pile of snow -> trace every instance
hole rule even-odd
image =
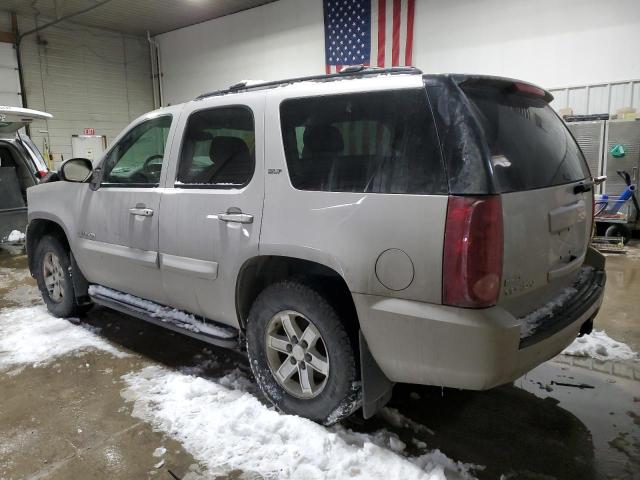
[[[11,231],[11,232],[7,238],[7,242],[20,242],[24,241],[25,237],[25,234],[17,230],[16,230]]]
[[[231,328],[225,328],[205,323],[194,316],[183,311],[164,306],[145,299],[129,294],[124,293],[99,285],[91,285],[89,288],[89,294],[93,296],[96,295],[123,302],[141,309],[147,312],[152,316],[164,322],[173,324],[181,328],[197,333],[203,333],[215,336],[221,338],[230,339],[237,336],[237,331]]]
[[[249,475],[258,474],[266,478],[293,479],[333,479],[352,478],[375,479],[471,479],[474,466],[455,462],[437,450],[410,459],[402,455],[405,445],[395,434],[382,430],[372,434],[359,433],[337,426],[327,428],[300,417],[281,414],[262,403],[251,393],[252,383],[238,369],[216,381],[187,375],[156,366],[150,366],[122,377],[127,386],[122,392],[123,399],[133,402],[132,415],[150,423],[157,429],[167,433],[182,443],[185,449],[206,466],[212,475],[222,475],[238,469]]]
[[[86,329],[72,323],[67,320],[52,317],[42,305],[37,307],[7,309],[0,312],[0,369],[23,364],[43,365],[56,357],[63,356],[73,352],[81,353],[89,349],[95,349],[107,352],[117,357],[123,357],[128,355],[118,350],[102,339]]]
[[[616,341],[608,336],[604,331],[593,330],[591,334],[577,338],[573,343],[562,352],[565,355],[581,357],[589,357],[601,360],[631,360],[639,357],[638,353],[634,352],[627,344]]]

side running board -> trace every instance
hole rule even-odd
[[[89,290],[89,296],[94,303],[113,309],[120,312],[185,335],[195,338],[204,342],[225,348],[236,349],[240,346],[239,330],[234,328],[211,321],[201,322],[192,315],[142,299],[97,285],[90,285]]]

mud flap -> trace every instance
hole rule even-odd
[[[367,419],[371,417],[391,399],[394,383],[390,381],[382,371],[368,348],[366,341],[361,331],[359,331],[359,341],[362,389],[362,409],[364,418]]]
[[[89,284],[76,263],[75,258],[72,252],[70,252],[71,268],[71,277],[74,290],[76,298],[76,303],[81,306],[87,304],[92,303],[88,293]]]

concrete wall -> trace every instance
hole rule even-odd
[[[144,38],[128,36],[109,31],[83,27],[73,23],[66,22],[45,30],[39,35],[26,36],[22,43],[22,58],[27,104],[29,108],[46,111],[55,116],[51,121],[34,123],[31,128],[31,136],[41,151],[47,141],[56,166],[64,159],[71,158],[71,137],[75,134],[82,134],[85,128],[94,128],[97,134],[106,136],[110,142],[129,122],[141,114],[153,109],[153,96],[148,43]],[[34,17],[18,16],[20,32],[32,29],[36,24]],[[48,20],[40,18],[37,24],[41,25]],[[0,18],[9,15],[0,11]]]
[[[414,64],[427,72],[471,72],[518,77],[532,81],[548,88],[640,78],[640,64],[636,47],[640,24],[640,1],[636,0],[526,0],[454,0],[416,0]],[[158,36],[161,52],[165,103],[173,103],[190,99],[205,91],[228,86],[242,79],[274,79],[298,75],[324,73],[324,48],[322,2],[318,0],[280,0],[260,7]]]

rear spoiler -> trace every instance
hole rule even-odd
[[[550,103],[554,98],[550,92],[534,84],[520,80],[502,77],[481,75],[461,75],[452,75],[454,80],[460,87],[473,88],[495,88],[509,92],[518,93],[523,95],[541,98],[547,103]]]

